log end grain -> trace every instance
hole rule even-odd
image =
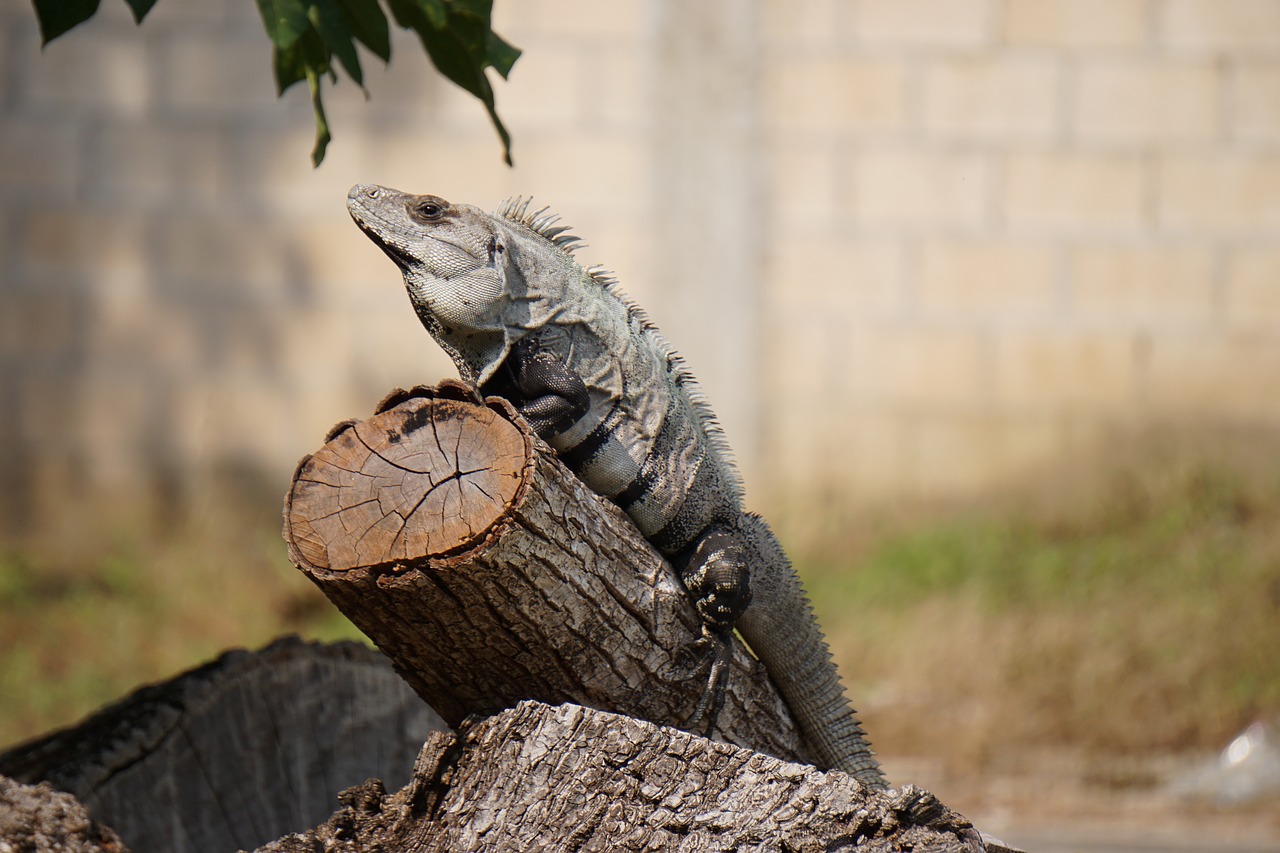
[[[501,527],[521,498],[534,455],[532,435],[513,419],[508,404],[495,398],[483,406],[467,387],[455,382],[432,388],[395,391],[384,400],[373,418],[335,426],[322,449],[300,461],[285,503],[284,533],[292,562],[310,569],[342,572],[354,569],[447,559],[483,546]]]

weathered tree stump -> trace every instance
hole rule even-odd
[[[708,661],[699,642],[702,627],[675,574],[618,509],[586,488],[498,397],[483,402],[458,382],[392,393],[369,420],[339,424],[320,451],[300,462],[286,503],[284,532],[292,560],[391,660],[407,682],[453,726],[472,714],[489,715],[529,698],[552,704],[571,702],[676,726],[690,715],[705,689]],[[727,699],[716,736],[788,760],[808,756],[795,724],[760,663],[735,642]]]
[[[414,759],[429,732],[446,728],[438,716],[407,687],[379,653],[354,643],[315,645],[288,637],[258,652],[231,651],[206,665],[165,682],[143,688],[83,722],[0,754],[0,773],[26,783],[46,782],[82,801],[93,820],[111,827],[135,853],[185,851],[227,851],[252,847],[321,822],[334,810],[337,792],[376,775],[398,786],[408,780]]]
[[[930,793],[910,786],[890,792],[871,792],[846,773],[827,773],[665,727],[574,705],[554,707],[528,702],[451,734],[434,734],[424,747],[409,785],[391,796],[375,781],[343,793],[343,807],[317,829],[264,846],[258,853],[310,853],[317,850],[352,853],[376,850],[457,851],[598,850],[642,851],[781,850],[816,851],[982,851],[984,844],[969,822],[937,801]]]
[[[127,849],[112,829],[92,819],[83,805],[73,795],[57,790],[46,783],[28,786],[0,774],[0,851],[30,853],[127,853]]]

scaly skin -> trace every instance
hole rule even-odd
[[[505,203],[495,215],[429,195],[412,195],[373,185],[358,185],[350,190],[347,207],[357,224],[400,268],[412,303],[425,327],[456,363],[462,377],[484,392],[505,395],[589,487],[618,504],[676,568],[719,651],[706,698],[694,716],[706,714],[711,731],[723,697],[723,675],[729,635],[736,628],[764,664],[797,719],[818,764],[850,773],[872,788],[885,788],[885,780],[848,702],[808,599],[786,556],[763,519],[743,511],[739,478],[720,430],[690,373],[646,317],[600,270],[582,268],[571,255],[574,239],[544,211],[528,212],[527,203]]]

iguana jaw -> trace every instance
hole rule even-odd
[[[390,188],[369,184],[358,184],[349,189],[347,207],[351,216],[358,226],[406,273],[413,267],[426,267],[431,274],[453,274],[484,265],[489,258],[477,240],[470,247],[448,237],[444,230],[416,212],[425,205],[431,205],[448,212],[451,206],[443,199],[433,196],[410,195]],[[443,270],[429,269],[433,266],[447,267]]]

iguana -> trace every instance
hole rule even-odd
[[[743,510],[741,484],[723,435],[694,379],[642,310],[619,291],[613,278],[599,267],[582,268],[572,254],[581,242],[544,209],[531,211],[528,200],[507,200],[491,215],[476,207],[363,183],[350,189],[347,207],[356,224],[400,267],[414,310],[429,333],[453,360],[463,379],[485,393],[506,397],[588,487],[620,506],[654,547],[672,562],[719,652],[711,665],[708,688],[692,719],[706,715],[709,734],[723,701],[728,639],[735,627],[764,665],[791,709],[819,763],[851,773],[874,789],[887,785],[848,702],[808,599],[786,556],[764,520]]]

